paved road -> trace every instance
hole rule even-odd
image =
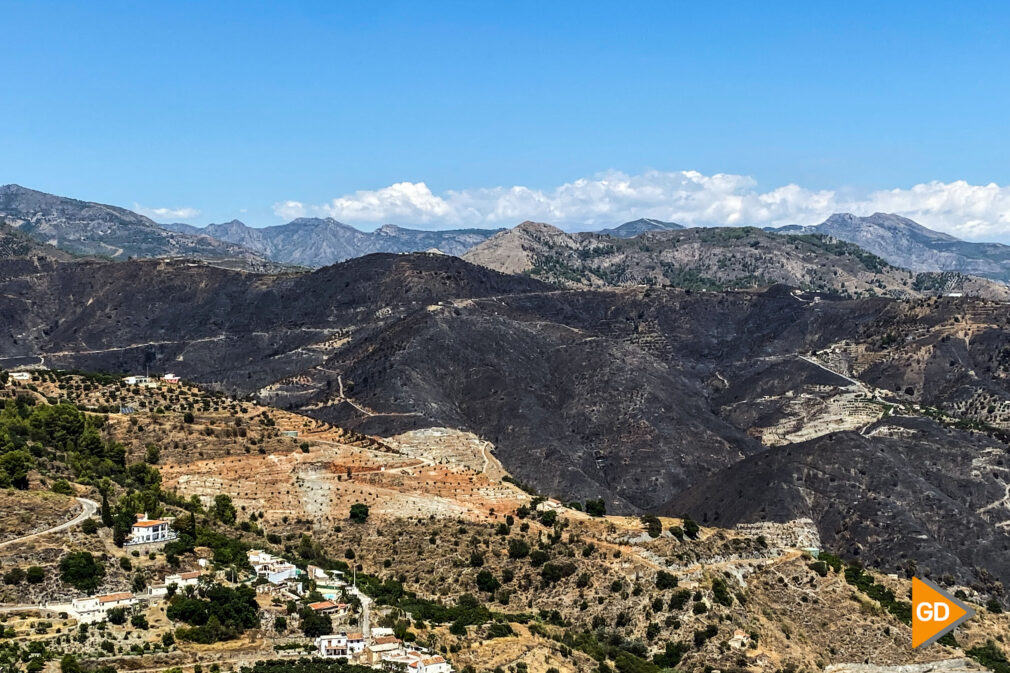
[[[370,636],[370,608],[372,599],[361,591],[357,587],[351,586],[348,589],[350,593],[358,597],[361,603],[362,611],[361,623],[360,624],[362,632],[367,641]]]
[[[0,547],[25,541],[51,533],[56,532],[78,525],[88,518],[92,516],[98,511],[99,505],[97,502],[84,498],[76,498],[82,506],[82,512],[73,519],[43,531],[0,542]]]

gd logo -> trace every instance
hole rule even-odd
[[[916,648],[932,643],[974,615],[974,610],[942,590],[930,581],[917,578],[912,579],[912,600],[913,608],[912,631],[912,647]]]

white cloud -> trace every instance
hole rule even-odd
[[[134,206],[134,211],[146,216],[157,221],[165,222],[169,221],[188,220],[193,218],[200,214],[199,210],[194,208],[188,207],[173,208],[161,207],[148,208],[135,203]]]
[[[377,190],[360,190],[314,206],[288,200],[274,205],[274,213],[287,219],[304,216],[330,217],[353,224],[396,223],[440,228],[466,226],[479,227],[511,226],[525,219],[544,221],[568,229],[603,227],[642,217],[673,221],[689,226],[815,224],[837,211],[866,215],[876,212],[893,212],[919,221],[926,226],[967,238],[1004,237],[1010,234],[1010,187],[971,185],[963,181],[923,183],[906,189],[882,190],[855,196],[833,190],[811,190],[792,183],[762,191],[753,177],[730,174],[704,175],[694,171],[650,171],[635,175],[611,171],[544,190],[520,186],[451,190],[436,195],[423,183],[400,182]]]

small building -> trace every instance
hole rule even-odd
[[[146,384],[150,383],[150,378],[146,376],[131,375],[124,378],[123,380],[125,384],[130,385],[139,385]]]
[[[74,599],[71,603],[71,609],[77,616],[78,621],[85,623],[92,623],[105,620],[110,610],[119,607],[128,607],[137,603],[138,599],[131,593],[125,592],[93,596]]]
[[[299,571],[296,566],[261,550],[249,550],[247,554],[249,562],[257,576],[265,579],[272,584],[280,584],[297,577]]]
[[[172,385],[176,385],[181,382],[181,378],[171,373],[168,373],[161,377],[162,382],[166,384]]]
[[[440,655],[433,655],[417,653],[408,653],[412,660],[407,663],[407,669],[409,673],[452,673],[452,669],[448,662]]]
[[[728,641],[728,646],[733,649],[745,649],[749,643],[750,640],[748,635],[744,631],[737,629],[734,633],[733,637]]]
[[[9,374],[9,378],[14,381],[23,382],[29,382],[33,379],[29,372],[12,372]]]
[[[172,519],[150,519],[144,514],[138,514],[136,521],[133,525],[130,534],[123,546],[129,546],[145,544],[162,544],[177,539],[177,534],[171,527]]]
[[[166,587],[173,584],[180,588],[197,585],[202,574],[201,571],[191,571],[187,572],[179,573],[164,576],[164,583]]]
[[[314,611],[321,614],[329,614],[346,615],[348,610],[348,605],[343,603],[337,603],[331,600],[326,600],[312,603],[307,606]]]
[[[362,659],[367,663],[373,665],[380,663],[382,661],[388,661],[392,657],[396,657],[404,654],[402,642],[394,636],[385,636],[374,638],[371,644],[364,648],[362,655]]]
[[[561,511],[564,507],[563,503],[553,498],[549,498],[536,505],[536,511]]]
[[[353,655],[363,651],[366,645],[364,637],[361,632],[354,632],[347,634],[348,652]]]
[[[349,655],[347,634],[335,634],[327,635],[316,638],[315,644],[321,657],[345,657]]]

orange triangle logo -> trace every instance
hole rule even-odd
[[[912,647],[916,648],[932,643],[974,615],[974,610],[942,590],[930,581],[912,578]]]

